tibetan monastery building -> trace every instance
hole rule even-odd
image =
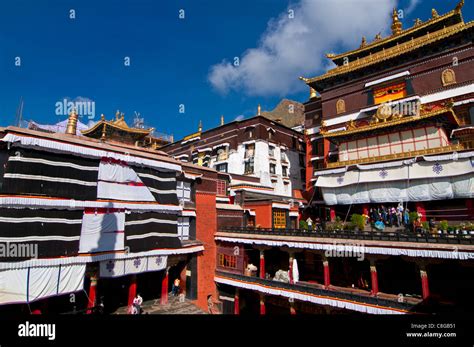
[[[452,11],[441,16],[434,8],[429,19],[425,21],[417,20],[412,28],[404,28],[395,9],[392,14],[391,35],[383,39],[379,33],[372,42],[363,37],[359,48],[344,53],[326,55],[337,66],[322,75],[312,78],[302,78],[311,89],[311,96],[305,107],[307,146],[307,186],[313,195],[313,213],[324,214],[328,220],[340,216],[343,220],[348,211],[367,214],[371,207],[396,205],[401,202],[412,211],[416,210],[422,214],[422,220],[430,219],[462,222],[474,219],[474,98],[474,49],[473,42],[474,22],[464,22],[461,10],[465,1],[461,1]]]

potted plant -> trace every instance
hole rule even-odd
[[[351,219],[351,223],[353,227],[356,231],[360,231],[364,230],[365,224],[365,219],[362,215],[358,214],[352,214]]]
[[[449,227],[447,220],[443,220],[441,221],[440,221],[439,225],[440,229],[444,232],[448,231],[448,227]]]

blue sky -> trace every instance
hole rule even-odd
[[[202,119],[205,130],[217,126],[222,113],[228,122],[239,116],[248,117],[255,114],[258,103],[270,111],[283,97],[305,102],[309,91],[297,79],[298,75],[313,76],[330,67],[323,53],[339,52],[357,47],[363,33],[370,41],[377,32],[387,33],[390,24],[389,11],[395,4],[405,10],[404,27],[411,26],[415,18],[428,19],[434,6],[441,15],[454,8],[458,0],[358,0],[301,0],[297,1],[263,0],[215,1],[205,0],[155,1],[151,0],[83,1],[0,0],[0,126],[13,124],[20,97],[24,99],[24,118],[51,124],[66,118],[56,114],[56,103],[66,98],[85,98],[95,101],[96,120],[103,112],[109,120],[119,108],[130,124],[135,110],[141,113],[148,125],[179,138],[197,130],[198,121]],[[465,22],[473,18],[473,5],[467,0],[463,10]],[[22,66],[15,66],[15,57],[20,57]],[[130,57],[130,66],[124,66],[124,57]],[[184,9],[185,19],[179,19],[179,10]],[[239,58],[239,67],[232,66],[235,57]],[[71,9],[75,10],[75,19],[69,19]],[[181,103],[185,108],[185,113],[178,113]]]

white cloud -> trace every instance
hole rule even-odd
[[[407,16],[413,12],[413,10],[417,7],[421,0],[410,0],[409,4],[408,5],[404,10],[404,16]]]
[[[250,95],[263,96],[276,95],[280,96],[306,89],[304,84],[298,80],[298,76],[312,76],[324,71],[329,66],[324,54],[337,50],[348,50],[356,48],[360,42],[362,36],[366,35],[369,42],[379,32],[386,32],[391,24],[390,15],[393,8],[396,4],[396,0],[303,0],[287,9],[294,10],[294,18],[290,18],[286,11],[277,18],[270,21],[257,47],[246,50],[240,57],[240,65],[236,67],[226,60],[211,67],[208,78],[213,87],[221,93],[226,93],[232,90],[238,90]]]

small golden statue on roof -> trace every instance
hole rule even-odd
[[[366,46],[367,42],[366,38],[367,37],[363,36],[361,42],[360,48],[361,46],[361,48]]]
[[[421,19],[419,18],[417,18],[413,21],[415,22],[414,25],[415,26],[421,25],[422,23]]]
[[[440,16],[439,15],[436,9],[433,8],[431,12],[432,16],[432,18],[436,18]]]
[[[377,33],[375,37],[375,41],[381,40],[382,39],[381,32],[380,32],[378,33]]]

